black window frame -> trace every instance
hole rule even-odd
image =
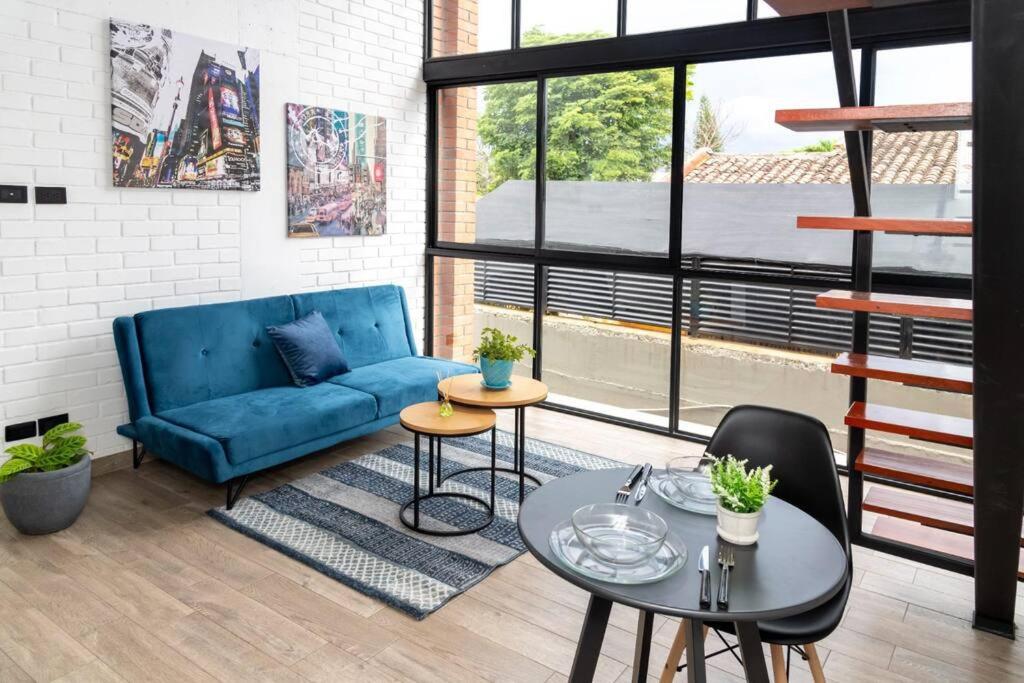
[[[851,267],[849,277],[776,275],[704,269],[684,260],[682,252],[683,150],[685,135],[685,77],[687,64],[830,52],[829,29],[825,14],[756,19],[757,1],[748,0],[748,20],[741,22],[644,34],[625,35],[628,0],[618,0],[618,35],[613,38],[527,48],[519,46],[520,0],[512,2],[513,44],[510,50],[430,58],[431,30],[429,17],[432,3],[428,0],[423,77],[427,85],[427,198],[425,262],[425,353],[433,352],[434,258],[452,258],[532,264],[534,268],[533,342],[538,355],[533,364],[535,378],[542,379],[543,327],[547,298],[547,272],[550,267],[582,268],[666,275],[673,277],[673,308],[668,428],[547,402],[544,407],[699,442],[707,441],[705,436],[679,430],[681,293],[683,280],[692,278],[795,287],[852,288],[856,253],[851,245]],[[557,77],[661,67],[674,68],[669,235],[669,249],[665,255],[642,255],[544,247],[546,118],[546,79]],[[532,248],[439,241],[438,237],[437,195],[438,169],[438,94],[444,88],[477,86],[512,81],[534,81],[537,85],[537,171],[535,175],[535,239]],[[880,50],[971,41],[971,0],[936,0],[922,3],[848,12],[852,47],[861,49],[860,77],[862,101],[869,102],[873,96],[875,56]],[[871,288],[885,292],[971,298],[970,276],[875,272]]]

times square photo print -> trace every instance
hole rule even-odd
[[[110,28],[112,75],[112,166],[114,186],[138,188],[180,188],[257,191],[260,186],[259,51],[218,42],[147,24],[111,19]]]
[[[319,237],[357,235],[380,235],[386,233],[386,156],[387,152],[386,119],[377,116],[296,104],[286,104],[288,184],[288,237]]]

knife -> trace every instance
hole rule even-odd
[[[639,480],[640,484],[634,499],[635,504],[638,506],[646,494],[647,490],[647,481],[652,471],[653,467],[650,463],[646,463],[643,467],[643,470]]]
[[[701,574],[700,593],[700,606],[707,609],[711,604],[711,591],[710,584],[711,578],[710,573],[709,546],[705,545],[701,551],[698,562],[698,570]]]

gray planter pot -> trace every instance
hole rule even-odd
[[[8,519],[17,530],[25,534],[48,534],[67,528],[75,521],[85,506],[91,487],[91,459],[87,453],[77,463],[64,469],[48,472],[22,473],[16,475],[0,486],[0,502]]]

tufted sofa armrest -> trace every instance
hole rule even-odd
[[[126,390],[130,418],[133,423],[144,417],[151,415],[151,411],[147,393],[141,355],[134,318],[121,316],[115,319],[113,323],[113,329],[115,345]]]

